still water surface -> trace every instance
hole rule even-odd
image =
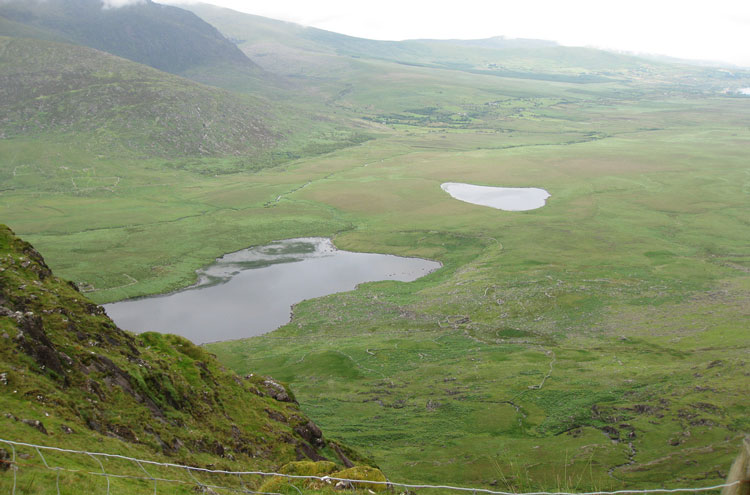
[[[455,199],[473,204],[490,207],[507,211],[525,211],[540,208],[546,204],[546,199],[551,196],[546,190],[539,188],[515,188],[484,186],[461,183],[442,183],[441,188]]]
[[[136,332],[151,331],[180,334],[198,344],[202,343],[250,337],[272,331],[290,320],[291,306],[303,300],[353,289],[360,283],[384,280],[413,281],[439,268],[441,263],[428,260],[369,253],[359,253],[337,250],[328,238],[299,238],[285,240],[228,254],[218,259],[211,265],[198,271],[199,283],[187,289],[166,295],[130,300],[104,305],[108,315],[122,328]]]

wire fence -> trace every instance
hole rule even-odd
[[[42,468],[55,473],[55,486],[57,494],[61,494],[60,473],[67,473],[104,478],[106,482],[106,495],[111,495],[112,485],[111,480],[128,480],[149,483],[153,483],[153,493],[157,495],[159,483],[187,486],[208,494],[216,490],[232,493],[241,493],[259,495],[284,495],[277,492],[256,491],[248,488],[246,478],[250,477],[271,478],[276,477],[289,480],[305,480],[316,481],[326,484],[342,483],[349,488],[365,488],[379,485],[391,490],[402,487],[405,491],[425,489],[455,492],[470,492],[474,494],[503,495],[608,495],[694,493],[712,491],[737,486],[745,481],[739,480],[711,486],[683,488],[627,489],[612,491],[574,492],[548,492],[544,491],[520,493],[477,488],[446,485],[412,484],[389,481],[377,481],[313,475],[297,475],[258,470],[242,471],[233,471],[203,468],[179,464],[140,459],[122,455],[60,448],[1,439],[0,443],[9,446],[11,450],[10,459],[0,460],[12,473],[12,482],[11,495],[16,495],[18,487],[18,471],[22,468]],[[101,470],[96,472],[90,469],[65,467],[48,462],[48,458],[55,454],[74,455],[93,459]],[[108,471],[102,460],[114,460],[129,463],[139,474]],[[196,475],[232,477],[237,480],[236,485],[218,484],[205,480],[201,481]],[[152,469],[161,468],[176,470],[187,475],[186,479],[152,474],[145,466]],[[43,464],[28,461],[28,454],[21,460],[17,450],[29,449],[35,452]],[[44,456],[43,451],[49,454]]]

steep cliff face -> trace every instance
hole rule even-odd
[[[54,276],[39,253],[29,244],[16,237],[9,228],[0,225],[0,430],[5,439],[84,448],[119,439],[134,455],[166,455],[175,461],[206,465],[269,467],[274,468],[295,460],[331,460],[342,468],[365,462],[356,452],[328,439],[299,408],[290,390],[270,377],[251,375],[240,377],[226,370],[208,352],[179,336],[151,333],[136,335],[118,329],[101,308],[86,299],[73,285]]]

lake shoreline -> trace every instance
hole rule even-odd
[[[353,252],[337,249],[331,238],[317,237],[306,237],[283,240],[228,253],[218,258],[211,264],[196,271],[199,280],[191,286],[165,294],[125,300],[105,305],[105,309],[118,326],[136,333],[151,331],[178,334],[200,344],[239,340],[268,333],[290,322],[293,317],[293,307],[300,302],[335,293],[356,290],[363,283],[392,280],[406,282],[415,280],[442,268],[442,262],[413,257],[404,257],[386,254]]]

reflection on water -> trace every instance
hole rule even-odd
[[[442,183],[441,188],[455,199],[473,204],[491,207],[507,211],[525,211],[540,208],[546,204],[546,199],[551,196],[546,190],[538,188],[516,188],[481,186],[477,185],[460,183]]]
[[[359,283],[383,280],[412,281],[439,268],[439,263],[427,260],[368,253],[357,253],[337,250],[328,238],[300,238],[281,241],[228,254],[216,260],[214,264],[198,271],[198,283],[193,287],[167,295],[131,300],[105,305],[108,315],[122,328],[137,332],[154,331],[179,334],[199,343],[243,338],[266,333],[288,322],[292,305],[303,300],[352,289]]]
[[[319,238],[301,238],[278,241],[264,246],[259,246],[227,254],[217,259],[215,263],[197,271],[198,281],[194,288],[228,282],[232,277],[238,275],[242,270],[261,268],[276,264],[296,262],[308,259],[332,255],[337,251],[329,239]]]

